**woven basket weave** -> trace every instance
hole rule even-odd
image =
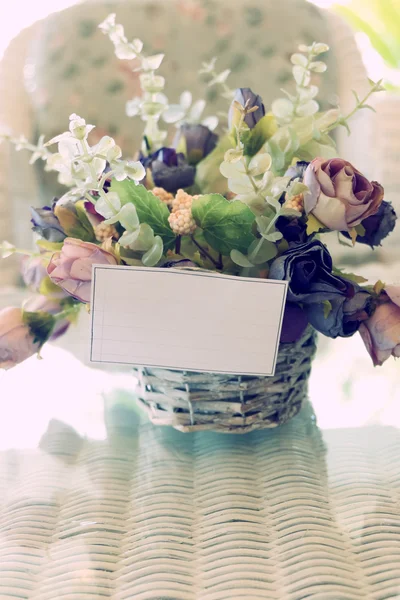
[[[306,396],[312,360],[316,349],[316,338],[314,330],[309,326],[299,341],[293,344],[280,344],[275,375],[271,377],[252,377],[176,371],[164,369],[142,368],[134,370],[139,382],[138,400],[145,408],[152,422],[158,425],[168,425],[184,432],[211,430],[221,432],[244,433],[254,430],[279,426],[298,413]]]

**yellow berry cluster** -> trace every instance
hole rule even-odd
[[[292,209],[302,213],[304,210],[304,198],[303,194],[299,194],[295,196],[293,196],[290,200],[286,200],[284,205],[286,209],[287,208]]]
[[[100,222],[95,228],[95,235],[96,239],[100,242],[104,242],[108,239],[112,238],[117,241],[120,237],[114,225],[105,224]]]
[[[196,224],[193,218],[191,210],[193,200],[198,196],[192,196],[181,189],[176,193],[176,197],[172,200],[171,209],[171,213],[169,217],[169,224],[176,235],[190,235],[196,230]]]
[[[174,195],[169,192],[167,192],[164,188],[158,187],[156,187],[151,190],[153,194],[157,197],[164,203],[171,208],[172,204],[173,199],[174,201]]]

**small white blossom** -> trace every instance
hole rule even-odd
[[[134,117],[140,115],[141,111],[142,99],[138,97],[136,97],[131,100],[129,100],[126,104],[126,113],[128,117]]]
[[[216,74],[211,80],[208,84],[209,87],[213,86],[217,84],[224,84],[228,78],[231,72],[231,69],[227,69],[220,73],[221,74]]]
[[[213,57],[210,62],[203,62],[202,64],[202,68],[199,70],[199,74],[211,74],[215,69],[217,58],[218,57]]]
[[[202,117],[206,104],[205,100],[201,99],[192,104],[193,99],[192,94],[188,91],[184,91],[180,97],[179,104],[172,104],[164,111],[162,116],[164,121],[168,123],[174,123],[178,128],[182,123],[195,124],[201,124],[208,127],[212,132],[218,125],[218,119],[216,116],[212,116],[202,119]]]

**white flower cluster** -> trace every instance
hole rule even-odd
[[[272,107],[272,112],[280,124],[290,124],[295,118],[302,117],[308,117],[316,114],[319,109],[318,103],[315,99],[318,94],[319,90],[316,85],[311,85],[311,78],[313,73],[322,73],[326,71],[327,67],[323,61],[315,60],[319,55],[328,51],[330,47],[323,43],[313,43],[311,46],[299,45],[299,52],[292,55],[291,60],[293,67],[292,71],[296,84],[296,96],[285,92],[287,98],[282,98],[273,102]]]
[[[167,107],[162,116],[163,120],[167,123],[174,123],[178,128],[182,123],[193,124],[201,124],[208,127],[212,132],[218,125],[218,118],[214,116],[202,118],[206,105],[205,100],[199,100],[193,103],[193,98],[191,92],[186,91],[181,94],[179,104],[172,104]]]
[[[77,197],[81,197],[94,192],[102,195],[105,181],[109,178],[113,177],[119,181],[129,178],[137,182],[145,178],[145,169],[139,161],[125,161],[121,159],[122,152],[111,137],[105,135],[95,146],[90,146],[87,140],[88,135],[94,127],[75,114],[71,114],[70,119],[69,130],[55,137],[45,144],[45,148],[56,143],[58,144],[58,152],[47,155],[47,168],[58,172],[60,182],[72,189],[62,198],[66,200]],[[110,170],[105,173],[107,162]]]

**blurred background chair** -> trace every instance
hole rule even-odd
[[[161,72],[167,79],[167,93],[171,102],[177,102],[181,93],[189,88],[195,99],[206,97],[210,114],[226,109],[226,100],[217,99],[212,88],[207,88],[197,74],[202,62],[217,56],[219,70],[231,68],[230,86],[248,86],[261,94],[267,107],[282,89],[292,87],[290,56],[300,43],[327,41],[332,48],[328,58],[329,70],[320,80],[323,107],[339,103],[344,111],[353,106],[352,88],[361,94],[368,88],[366,72],[352,32],[340,17],[318,8],[305,0],[246,0],[234,2],[230,0],[121,0],[116,2],[88,0],[53,14],[22,32],[10,45],[1,64],[0,77],[0,123],[34,141],[42,133],[47,139],[67,128],[69,114],[76,112],[97,126],[94,134],[98,136],[109,134],[115,137],[126,154],[133,154],[138,147],[141,131],[141,122],[127,118],[124,103],[139,92],[138,80],[129,62],[116,60],[111,43],[96,27],[110,11],[117,12],[117,21],[124,24],[128,37],[141,37],[147,52],[166,52],[167,58]],[[28,164],[29,157],[3,144],[0,148],[0,239],[6,238],[20,246],[29,246],[31,238],[28,216],[30,205],[48,204],[59,191],[55,178],[42,172],[42,163],[34,171]],[[347,143],[342,154],[367,173],[371,157],[364,142],[367,134],[366,115],[361,114],[354,120],[352,137],[348,138],[344,131],[339,133],[339,144]],[[0,284],[15,284],[18,279],[16,261],[0,261]]]

